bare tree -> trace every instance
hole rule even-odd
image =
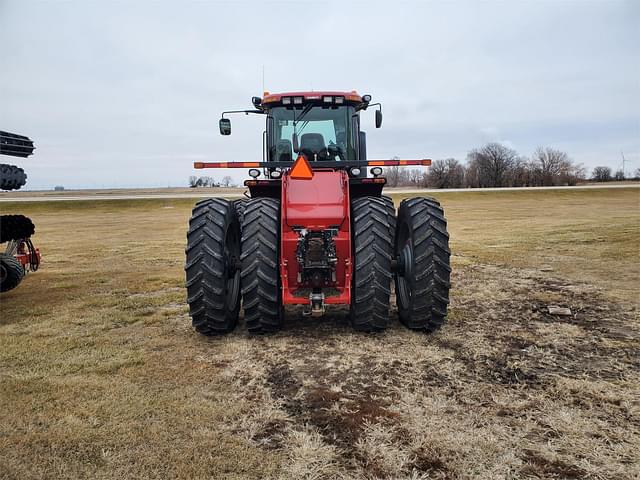
[[[426,176],[427,186],[435,188],[459,188],[463,186],[465,171],[463,166],[456,159],[450,158],[445,160],[435,160],[430,167]]]
[[[507,185],[507,173],[512,167],[518,156],[516,151],[498,143],[489,143],[479,149],[472,150],[468,155],[468,163],[477,169],[477,182],[479,187],[490,187],[503,186]]]
[[[427,177],[427,186],[433,188],[445,188],[446,183],[447,171],[446,164],[444,160],[434,160],[428,170]]]
[[[406,180],[409,185],[417,187],[424,187],[424,176],[425,174],[423,170],[418,168],[412,169],[405,169],[406,175]]]
[[[211,187],[215,186],[215,179],[209,176],[200,176],[202,177],[198,177],[195,183],[196,188],[197,187]]]
[[[534,185],[538,176],[537,170],[534,164],[525,158],[516,158],[514,161],[512,166],[506,174],[506,184],[510,186],[518,187]]]
[[[565,152],[548,147],[538,147],[534,153],[532,159],[533,165],[539,169],[541,177],[541,184],[544,186],[550,186],[559,184],[564,180],[571,170],[571,162],[568,156]]]
[[[400,184],[401,170],[398,166],[393,166],[395,167],[390,167],[385,169],[383,174],[387,180],[387,186],[392,187],[396,187]],[[398,160],[400,157],[395,156],[390,160]]]
[[[599,182],[603,182],[610,181],[612,177],[611,176],[611,168],[603,166],[598,166],[593,169],[592,175],[592,179]]]
[[[567,185],[571,186],[575,186],[579,182],[586,180],[586,171],[585,167],[581,164],[575,164],[577,165],[572,164],[570,169],[566,177],[566,181]]]
[[[227,175],[228,176],[224,176],[221,181],[221,186],[225,187],[229,187],[231,184],[233,180],[232,177]]]
[[[188,184],[190,188],[195,188],[197,185],[198,177],[191,175],[188,180]]]
[[[474,162],[468,162],[465,168],[464,175],[464,186],[468,188],[479,188],[479,181],[477,164]]]
[[[621,181],[625,180],[625,175],[623,170],[621,169],[615,172],[614,179],[617,181]]]

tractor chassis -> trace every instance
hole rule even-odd
[[[187,234],[186,285],[192,325],[198,332],[209,335],[227,333],[235,328],[242,306],[246,328],[253,333],[276,332],[282,325],[285,306],[303,306],[305,316],[322,316],[331,305],[348,306],[351,323],[356,330],[370,332],[381,331],[389,326],[392,281],[395,285],[399,319],[408,328],[426,331],[436,330],[446,320],[450,277],[450,255],[444,211],[436,199],[422,197],[402,200],[397,210],[392,199],[383,195],[383,167],[429,166],[432,160],[371,160],[367,159],[366,132],[361,130],[360,113],[375,106],[375,127],[382,125],[382,104],[371,102],[371,96],[355,92],[315,91],[272,94],[252,98],[253,109],[224,111],[219,122],[221,135],[231,135],[231,121],[224,115],[239,113],[265,115],[262,161],[238,162],[194,162],[194,168],[246,168],[251,179],[244,182],[250,197],[231,201],[221,198],[213,198],[196,203]]]
[[[187,281],[192,316],[197,330],[206,334],[226,333],[234,328],[240,303],[244,304],[247,327],[256,334],[279,330],[285,306],[303,306],[303,316],[324,316],[327,306],[348,305],[353,326],[358,330],[371,331],[383,330],[388,326],[391,283],[394,279],[400,319],[408,328],[430,331],[440,328],[446,317],[450,274],[448,240],[442,208],[434,198],[417,198],[403,200],[397,213],[391,199],[382,195],[385,178],[352,178],[346,169],[315,168],[310,179],[295,178],[288,169],[277,179],[245,180],[251,198],[238,200],[212,199],[199,203],[194,210],[188,244]],[[215,251],[224,251],[219,270],[209,270],[198,263],[204,254],[215,255]],[[241,243],[232,255],[224,231],[241,230]],[[242,280],[241,295],[236,287],[227,291],[227,284],[239,276]],[[222,273],[219,286],[211,285],[215,271]],[[220,293],[207,302],[207,291],[216,291]],[[211,238],[213,230],[221,232]],[[208,283],[201,282],[208,275]]]

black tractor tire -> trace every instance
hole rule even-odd
[[[249,199],[245,198],[241,198],[241,199],[234,200],[234,206],[242,231],[242,227],[244,219],[244,214],[246,207],[246,205]]]
[[[247,202],[244,214],[244,221],[242,235],[242,288],[244,316],[247,328],[251,333],[266,333],[278,331],[282,322],[283,312],[279,266],[280,244],[280,204],[279,200],[268,198],[256,198]]]
[[[240,226],[233,203],[225,199],[211,198],[197,203],[192,212],[187,235],[186,260],[185,268],[186,276],[187,299],[194,329],[203,335],[217,335],[231,332],[237,324],[240,306],[241,283],[239,266],[240,250]]]
[[[364,197],[353,200],[351,207],[352,237],[353,249],[353,275],[352,298],[350,314],[352,324],[355,329],[361,331],[380,331],[386,329],[389,323],[390,289],[392,275],[391,268],[393,237],[389,228],[390,210],[388,201],[383,198],[375,197]]]
[[[0,243],[2,243],[13,240],[22,240],[31,237],[35,231],[35,227],[31,219],[23,215],[0,215]]]
[[[449,236],[444,211],[436,199],[420,197],[402,200],[398,211],[397,228],[394,250],[400,269],[405,273],[398,271],[395,276],[396,288],[396,299],[400,320],[407,328],[432,332],[443,326],[446,320],[449,297],[451,267],[450,262]],[[402,268],[403,263],[409,264],[408,268]]]
[[[5,254],[0,254],[0,292],[5,292],[16,288],[20,283],[24,277],[25,273],[24,267],[22,265],[15,257]]]
[[[396,216],[397,214],[395,206],[393,201],[390,197],[386,196],[381,196],[381,198],[384,202],[386,206],[387,210],[387,217],[390,233],[391,231],[392,241],[395,237],[396,225],[397,220]]]
[[[26,184],[27,176],[22,168],[7,164],[0,164],[0,190],[15,190],[19,189]]]

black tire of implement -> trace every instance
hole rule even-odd
[[[277,199],[265,198],[256,198],[247,202],[244,214],[244,220],[242,236],[242,288],[244,315],[247,328],[251,333],[265,333],[278,331],[282,323],[283,311],[279,266],[280,234],[280,203]]]
[[[391,283],[392,235],[389,228],[389,220],[390,210],[388,201],[378,197],[364,197],[355,199],[352,203],[351,210],[353,248],[353,276],[352,299],[350,313],[352,325],[358,331],[379,331],[387,328],[389,321],[390,287]]]
[[[13,256],[4,254],[0,254],[0,292],[5,292],[16,288],[20,283],[24,277],[25,271],[21,263]]]
[[[27,176],[22,168],[7,164],[0,164],[0,190],[15,190],[19,189],[26,184]]]
[[[397,229],[394,251],[396,256],[403,247],[402,243],[410,242],[413,249],[413,258],[412,275],[405,280],[395,274],[398,311],[401,323],[411,329],[418,329],[433,332],[442,326],[446,321],[450,284],[450,250],[448,244],[449,237],[444,212],[438,201],[432,198],[411,198],[402,201],[398,210]],[[403,296],[403,289],[408,294]]]
[[[228,274],[233,255],[239,265],[240,247],[240,227],[233,204],[225,199],[212,198],[198,202],[192,212],[187,235],[186,260],[185,264],[187,296],[193,326],[196,331],[205,335],[225,334],[233,330],[237,323],[240,306],[240,274],[239,269],[232,278]]]
[[[35,227],[31,219],[23,215],[0,215],[0,243],[2,243],[13,240],[22,240],[31,237],[35,231]]]
[[[248,199],[244,198],[242,198],[234,201],[234,206],[242,231],[242,226],[244,219],[244,213]]]

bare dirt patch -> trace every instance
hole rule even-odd
[[[395,327],[381,336],[355,335],[343,322],[340,315],[317,324],[292,322],[298,315],[289,312],[289,322],[282,335],[259,338],[259,346],[246,362],[264,364],[266,375],[260,372],[241,383],[254,386],[261,383],[259,399],[269,399],[278,423],[266,423],[253,440],[286,451],[297,434],[312,431],[319,448],[332,453],[313,470],[319,477],[337,475],[356,478],[394,478],[407,476],[445,478],[487,477],[632,478],[638,471],[633,465],[639,440],[637,383],[639,335],[635,306],[613,302],[591,285],[571,283],[533,271],[483,265],[456,268],[454,276],[455,292],[450,323],[439,333],[429,336]],[[576,312],[570,317],[549,316],[543,300],[549,296]],[[235,393],[246,400],[249,396],[241,389]]]

